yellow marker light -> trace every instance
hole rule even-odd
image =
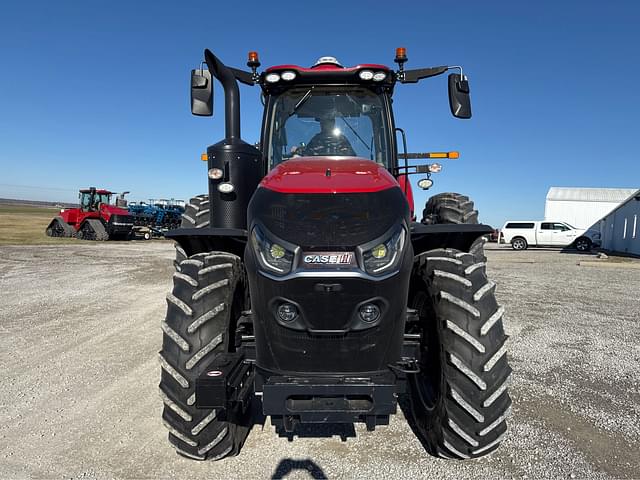
[[[385,257],[387,254],[387,249],[385,245],[384,244],[380,244],[372,249],[372,256],[377,259],[381,259]]]
[[[208,157],[207,153],[202,153],[201,156],[201,160],[204,161],[208,161]]]
[[[274,243],[270,248],[270,254],[272,258],[276,259],[280,259],[284,257],[286,252],[284,248],[283,247],[279,245]]]
[[[427,158],[439,158],[458,159],[459,157],[459,152],[457,151],[452,151],[450,152],[431,152],[427,154]]]

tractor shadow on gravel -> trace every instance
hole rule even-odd
[[[310,477],[314,479],[327,479],[327,477],[323,470],[314,462],[311,459],[297,460],[289,458],[285,458],[280,461],[271,477],[273,479],[281,479],[289,476],[293,471],[300,470],[307,472]]]

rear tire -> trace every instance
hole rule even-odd
[[[206,194],[202,194],[190,199],[181,218],[180,228],[203,228],[208,227],[210,223],[209,196]],[[176,258],[174,262],[174,267],[179,271],[181,262],[187,258],[185,251],[176,243],[175,245],[176,251]]]
[[[246,287],[240,258],[225,252],[209,252],[194,255],[180,263],[180,271],[173,274],[174,289],[167,297],[168,305],[166,319],[163,323],[163,345],[160,354],[161,371],[160,395],[164,403],[163,421],[169,432],[169,441],[180,455],[199,460],[217,460],[238,453],[249,431],[251,410],[239,415],[240,421],[233,423],[219,417],[215,410],[199,409],[195,408],[195,381],[205,370],[215,355],[222,352],[229,352],[235,349],[236,321],[245,306],[244,293]]]
[[[507,429],[505,420],[510,410],[511,400],[506,390],[511,370],[507,362],[505,344],[507,339],[502,326],[503,308],[499,307],[494,295],[495,284],[487,280],[484,261],[472,254],[449,249],[437,249],[421,255],[414,271],[415,286],[410,306],[418,311],[421,328],[421,352],[420,373],[409,376],[409,391],[416,432],[427,450],[432,454],[447,458],[463,459],[480,457],[496,449],[505,436]]]
[[[474,209],[474,202],[467,196],[456,193],[440,193],[429,198],[423,211],[422,224],[478,224],[478,211]],[[482,261],[486,260],[484,253],[484,244],[488,240],[484,237],[480,237],[471,244],[469,252],[475,255]]]
[[[181,218],[181,228],[203,228],[209,226],[209,195],[203,194],[190,199]]]
[[[511,244],[513,250],[525,250],[528,248],[528,244],[525,238],[521,237],[516,237],[512,239]]]
[[[478,224],[478,211],[474,209],[474,202],[466,196],[456,193],[447,192],[435,195],[429,198],[423,211],[423,216],[422,223],[429,224]]]

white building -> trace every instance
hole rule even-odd
[[[607,250],[624,253],[640,255],[640,189],[632,194],[617,208],[604,217],[601,222],[602,247]]]
[[[577,228],[588,228],[592,226],[598,227],[597,223],[637,191],[637,189],[613,188],[585,188],[563,187],[551,187],[547,193],[545,205],[545,221],[563,221]]]

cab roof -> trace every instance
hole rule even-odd
[[[113,192],[103,189],[95,189],[95,193],[100,194],[113,194]],[[80,193],[90,193],[91,191],[91,189],[80,189]]]
[[[260,83],[265,93],[279,93],[292,87],[299,86],[324,85],[355,85],[373,88],[380,88],[392,92],[396,79],[396,73],[385,65],[377,64],[361,64],[349,67],[343,67],[336,61],[334,62],[320,62],[311,67],[306,67],[290,64],[279,65],[268,68],[261,74]],[[381,73],[385,74],[382,80],[373,80],[373,74]],[[283,79],[284,72],[290,72],[294,74],[293,78]],[[372,72],[368,78],[363,79],[360,75],[364,71]]]

